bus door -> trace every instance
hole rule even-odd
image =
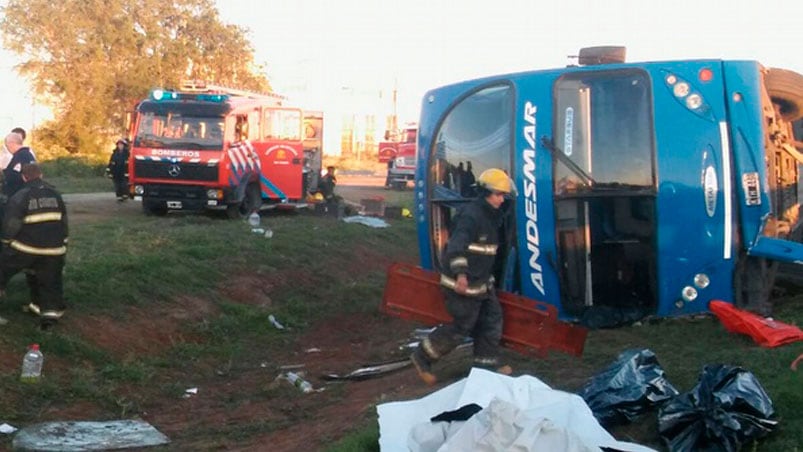
[[[543,144],[553,155],[553,171],[554,209],[562,307],[567,315],[579,316],[596,307],[638,310],[644,315],[655,312],[657,304],[656,247],[656,178],[655,174],[651,84],[648,74],[641,70],[575,72],[563,75],[554,84],[554,132],[552,137],[545,138]]]
[[[481,173],[490,168],[499,168],[510,174],[513,141],[513,89],[510,85],[504,84],[481,89],[461,100],[448,111],[438,128],[434,131],[431,148],[423,152],[429,152],[427,174],[429,189],[429,203],[430,225],[429,238],[434,269],[440,271],[444,263],[440,260],[448,240],[453,218],[460,207],[477,197],[475,182]],[[513,283],[513,266],[506,263],[515,261],[509,251],[515,242],[513,235],[514,218],[511,200],[502,205],[506,218],[499,235],[501,243],[498,251],[495,275],[501,287],[510,290]]]
[[[261,189],[263,197],[284,202],[288,200],[299,200],[305,197],[303,184],[304,180],[304,157],[302,143],[302,114],[300,109],[278,108],[267,108],[263,110],[262,126],[259,151],[261,163]]]

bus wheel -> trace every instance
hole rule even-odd
[[[772,306],[771,297],[779,262],[742,254],[739,258],[735,269],[734,280],[734,286],[735,304],[738,308],[748,310],[764,316],[771,316]]]
[[[765,76],[765,82],[767,91],[773,102],[779,106],[782,117],[786,120],[792,122],[803,117],[803,75],[787,70],[775,68],[770,68]]]
[[[141,204],[143,212],[146,216],[162,216],[166,215],[168,210],[163,203],[155,203],[151,202],[147,199],[143,199]]]
[[[261,195],[258,184],[254,183],[247,185],[245,195],[241,203],[228,205],[226,211],[228,219],[241,219],[245,218],[253,212],[260,210],[262,203]]]

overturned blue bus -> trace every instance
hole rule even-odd
[[[803,162],[799,120],[803,115],[803,76],[787,70],[765,68],[755,61],[698,60],[626,63],[623,58],[606,58],[607,53],[621,48],[591,48],[581,51],[578,66],[494,76],[449,85],[428,91],[423,99],[419,129],[415,205],[422,268],[439,270],[441,253],[449,237],[450,220],[461,205],[475,195],[471,182],[487,167],[503,168],[512,178],[519,194],[509,202],[496,275],[500,288],[556,306],[562,318],[577,318],[599,309],[625,309],[659,317],[681,316],[708,311],[708,302],[717,298],[768,316],[771,306],[769,301],[778,262],[803,262],[800,227],[799,163]]]

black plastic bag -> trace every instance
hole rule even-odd
[[[599,422],[606,427],[629,423],[637,417],[678,394],[677,390],[669,383],[654,353],[649,349],[633,350],[622,352],[614,363],[600,373],[592,377],[579,393],[589,406]]]
[[[739,367],[723,365],[710,365],[705,367],[701,373],[698,383],[690,392],[678,396],[661,408],[658,419],[660,437],[671,451],[737,451],[747,442],[764,436],[771,432],[778,422],[771,419],[774,415],[772,401],[753,374]]]

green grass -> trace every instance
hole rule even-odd
[[[305,215],[269,215],[262,221],[275,231],[272,240],[251,233],[247,224],[199,215],[180,215],[157,218],[142,216],[115,218],[72,228],[65,277],[65,294],[70,306],[67,314],[75,324],[99,316],[121,324],[146,321],[147,315],[185,315],[184,300],[203,300],[209,313],[184,322],[161,349],[149,350],[146,357],[117,344],[122,353],[115,354],[93,337],[59,327],[54,332],[43,333],[34,328],[34,321],[18,309],[28,296],[22,274],[12,279],[6,299],[0,305],[0,314],[11,322],[0,328],[0,350],[16,351],[20,359],[27,344],[39,342],[46,357],[45,378],[41,385],[27,386],[18,383],[18,362],[0,363],[0,421],[20,426],[47,419],[47,411],[90,402],[109,417],[131,415],[153,401],[154,391],[162,397],[179,397],[185,388],[175,383],[175,375],[209,374],[209,363],[216,363],[223,372],[248,372],[253,364],[254,345],[267,360],[272,351],[286,347],[290,336],[268,327],[267,316],[272,312],[299,335],[305,327],[327,316],[345,311],[372,311],[381,297],[384,268],[378,267],[356,274],[338,264],[351,258],[350,247],[414,259],[415,251],[408,242],[414,236],[412,220],[401,220],[386,230]],[[232,276],[245,275],[254,290],[276,277],[270,308],[247,305],[228,299],[223,281]],[[249,426],[224,427],[217,434],[234,437],[269,431],[261,421]],[[9,442],[9,438],[0,438],[0,449]],[[303,278],[305,284],[292,284],[295,278]],[[98,331],[94,334],[111,335],[115,332]],[[123,340],[108,336],[111,342]]]

